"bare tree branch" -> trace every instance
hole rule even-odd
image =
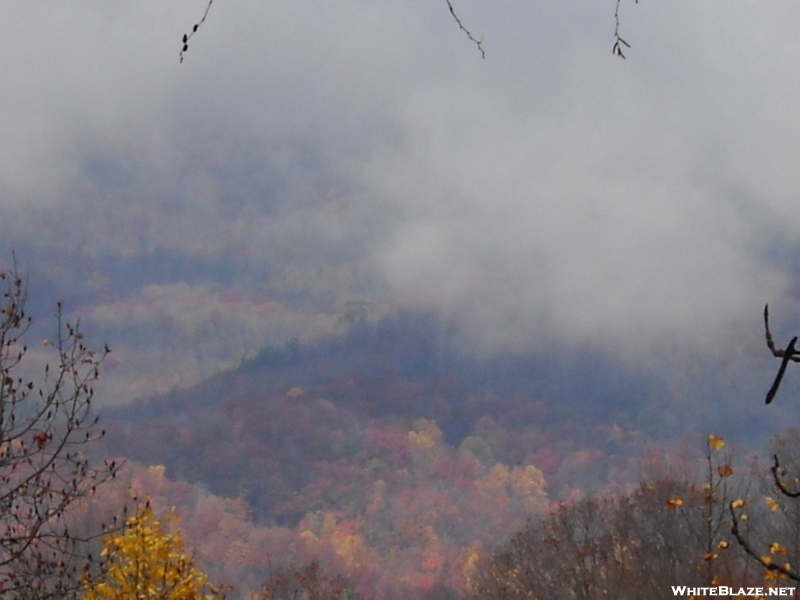
[[[620,7],[623,0],[616,0],[615,11],[614,16],[615,20],[614,43],[612,49],[613,54],[625,59],[626,57],[623,51],[623,47],[631,49],[631,45],[624,39],[620,36]],[[463,23],[456,11],[451,0],[446,0],[448,10],[460,29],[465,33],[469,40],[474,42],[481,54],[481,57],[485,59],[486,55],[485,51],[482,45],[482,40],[475,37],[467,27]],[[213,0],[209,0],[202,18],[196,23],[192,27],[191,31],[183,35],[181,44],[182,48],[180,52],[180,62],[184,62],[184,56],[189,48],[189,41],[205,21],[210,10]],[[639,0],[634,0],[638,4]]]
[[[70,599],[79,591],[82,568],[87,567],[86,544],[103,533],[78,533],[71,518],[98,485],[114,476],[118,468],[112,461],[98,467],[91,466],[84,451],[86,445],[103,436],[92,410],[93,386],[98,377],[99,367],[110,350],[96,352],[85,345],[83,334],[76,325],[63,322],[60,303],[57,312],[58,327],[54,341],[45,343],[47,351],[53,352],[53,359],[45,366],[42,382],[38,385],[18,372],[28,351],[23,339],[32,324],[24,309],[27,298],[27,286],[15,267],[0,273],[0,282],[4,283],[0,316],[0,590],[16,600]]]
[[[184,35],[182,39],[182,48],[180,54],[180,63],[184,62],[184,53],[187,52],[189,47],[188,44],[189,41],[197,31],[200,26],[204,23],[211,7],[213,0],[209,0],[208,4],[204,13],[202,17],[198,22],[194,24],[190,33]]]
[[[620,19],[619,15],[621,2],[623,0],[617,0],[616,2],[615,15],[615,33],[614,31],[615,42],[612,48],[612,53],[624,59],[626,58],[623,52],[622,48],[623,44],[626,48],[631,48],[630,44],[625,41],[619,34],[620,26]],[[638,3],[638,0],[635,1]]]
[[[788,487],[781,477],[779,473],[780,467],[779,460],[777,454],[773,455],[774,462],[771,470],[775,484],[781,493],[786,496],[792,498],[800,498],[800,491],[793,492],[788,490]],[[783,474],[785,476],[785,470]]]
[[[800,573],[792,569],[789,563],[781,564],[771,561],[772,556],[759,554],[741,531],[739,525],[744,516],[740,519],[736,514],[735,508],[742,506],[744,501],[738,500],[729,505],[732,522],[731,530],[734,537],[747,554],[768,571],[775,572],[800,583]],[[766,404],[770,404],[779,390],[789,362],[800,362],[800,352],[796,347],[798,336],[793,337],[785,349],[780,349],[776,347],[769,325],[769,312],[768,305],[765,305],[763,314],[767,347],[775,357],[781,359],[780,366],[773,383],[766,396]],[[800,498],[800,491],[790,491],[783,478],[786,474],[785,469],[781,469],[780,461],[776,452],[773,456],[773,464],[770,469],[775,485],[783,496],[794,499]]]
[[[486,55],[484,50],[482,46],[482,41],[475,38],[472,34],[463,24],[459,17],[455,11],[453,6],[450,0],[446,0],[449,10],[452,16],[458,25],[461,30],[467,35],[468,39],[475,43],[477,47],[480,52],[483,59],[485,59]]]
[[[800,362],[800,353],[795,346],[798,340],[798,336],[793,338],[785,350],[778,349],[775,345],[772,335],[769,328],[769,316],[768,305],[765,305],[764,312],[765,335],[767,346],[775,357],[782,359],[780,366],[773,383],[771,387],[767,393],[765,403],[770,404],[776,395],[784,376],[789,362]]]
[[[184,34],[182,38],[182,48],[180,52],[180,62],[184,62],[184,55],[189,49],[189,41],[198,30],[201,25],[205,22],[214,0],[209,0],[202,18],[198,22],[193,25],[191,32]],[[485,59],[486,55],[482,45],[482,40],[475,38],[469,29],[467,29],[456,12],[451,0],[446,0],[449,11],[461,30],[466,34],[469,40],[475,43],[483,58]]]
[[[799,337],[794,337],[792,339],[784,352],[778,372],[772,385],[766,396],[765,403],[770,404],[777,392],[784,376],[788,364],[797,354],[795,347]]]
[[[765,557],[758,553],[750,544],[747,539],[741,532],[739,528],[739,520],[736,514],[732,503],[729,507],[732,521],[731,531],[737,541],[749,556],[757,561],[766,570],[780,573],[793,580],[800,582],[800,574],[791,569],[780,564],[765,560]]]

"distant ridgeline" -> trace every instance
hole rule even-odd
[[[402,311],[375,324],[359,324],[342,336],[302,346],[296,339],[283,345],[265,347],[253,358],[243,363],[237,372],[258,375],[265,380],[276,378],[278,390],[291,381],[338,404],[356,407],[360,413],[375,416],[399,415],[408,418],[450,416],[439,424],[448,442],[457,443],[468,433],[475,421],[487,414],[500,420],[504,411],[532,401],[545,402],[549,420],[595,418],[600,419],[621,418],[626,426],[647,427],[646,423],[636,422],[646,400],[663,392],[663,386],[651,377],[619,366],[599,354],[559,350],[514,354],[508,353],[479,358],[464,349],[466,345],[458,331],[431,315]],[[458,411],[459,415],[442,415],[443,404]],[[405,389],[405,393],[387,393],[391,388]],[[663,431],[663,421],[659,417],[657,430]],[[539,408],[536,419],[542,418]],[[349,389],[342,389],[344,381]]]
[[[402,311],[375,324],[358,324],[342,335],[306,344],[295,339],[283,344],[266,347],[234,371],[219,374],[190,389],[177,390],[160,397],[137,401],[112,413],[135,421],[223,403],[235,397],[258,391],[281,393],[294,386],[302,386],[307,396],[324,398],[339,406],[352,408],[365,417],[435,418],[448,443],[458,443],[469,434],[476,421],[487,415],[504,422],[514,415],[511,424],[525,425],[528,412],[535,424],[580,423],[589,428],[610,420],[625,428],[643,429],[650,435],[662,434],[668,440],[671,433],[664,419],[670,412],[665,404],[666,385],[651,376],[625,368],[596,353],[555,349],[541,352],[496,354],[482,359],[464,350],[465,344],[460,334],[432,315]]]
[[[187,535],[200,549],[217,547],[211,541],[225,522],[248,538],[234,557],[218,559],[228,541],[208,555],[234,573],[265,573],[270,560],[303,561],[319,558],[326,566],[362,581],[382,581],[374,598],[422,597],[413,589],[431,588],[436,581],[458,589],[479,548],[490,548],[521,528],[531,515],[544,513],[554,500],[578,497],[585,491],[615,492],[640,479],[643,468],[652,474],[695,463],[696,455],[682,455],[674,439],[688,413],[674,410],[673,402],[688,403],[648,376],[627,371],[597,354],[561,351],[498,355],[481,359],[462,350],[466,344],[457,332],[432,316],[403,312],[377,323],[356,325],[344,334],[306,344],[295,341],[265,349],[233,371],[221,373],[194,387],[104,412],[103,453],[154,466],[146,476],[186,518]],[[203,510],[210,503],[223,508]]]
[[[254,436],[254,443],[272,446],[276,437],[252,431],[252,423],[287,417],[281,411],[287,402],[314,422],[324,399],[326,412],[334,411],[353,428],[384,426],[410,431],[416,419],[434,420],[446,445],[457,447],[478,435],[491,449],[494,459],[510,464],[521,464],[540,454],[557,454],[559,461],[579,448],[633,458],[646,440],[669,440],[682,423],[673,423],[664,386],[651,377],[623,369],[595,353],[562,351],[498,355],[480,359],[463,351],[463,342],[458,333],[430,315],[402,312],[373,324],[359,324],[343,335],[307,344],[296,341],[265,348],[234,371],[221,373],[194,387],[108,411],[104,418],[127,440],[123,443],[110,434],[108,444],[122,454],[154,464],[166,464],[172,476],[206,481],[215,489],[215,479],[199,448],[192,448],[184,462],[175,455],[173,432],[178,428],[195,432],[214,430],[214,447],[229,436],[237,418],[249,425],[235,435],[240,442],[246,432]],[[306,447],[336,428],[323,418],[314,431],[304,432],[290,418],[281,422],[295,433],[292,454],[273,446],[278,462],[304,460]],[[553,457],[537,465],[554,475]],[[152,439],[160,428],[169,432],[161,442]],[[301,397],[286,396],[290,389],[302,390]],[[204,437],[191,436],[201,445]]]

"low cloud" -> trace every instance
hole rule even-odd
[[[278,239],[283,253],[320,251],[320,272],[335,247],[337,260],[370,261],[403,302],[436,310],[463,323],[489,347],[559,343],[603,348],[633,358],[657,346],[713,353],[742,330],[755,331],[764,301],[791,303],[792,253],[798,242],[800,211],[796,139],[800,139],[793,66],[800,57],[800,45],[794,43],[798,9],[769,7],[745,14],[718,0],[698,6],[624,5],[624,36],[634,45],[626,62],[610,56],[613,16],[608,6],[482,6],[459,2],[460,15],[489,52],[484,61],[442,5],[437,12],[408,1],[383,5],[353,0],[328,6],[256,2],[214,6],[181,66],[177,61],[178,39],[198,16],[183,2],[125,4],[113,9],[86,2],[74,8],[3,8],[5,63],[4,111],[13,117],[0,127],[0,180],[6,209],[41,202],[84,209],[107,189],[126,190],[99,220],[134,252],[162,247],[209,253],[220,247],[267,255]],[[783,40],[779,57],[768,39]]]

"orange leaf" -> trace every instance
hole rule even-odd
[[[717,467],[717,471],[721,477],[728,477],[732,475],[733,475],[733,471],[731,467],[727,465],[721,465]]]

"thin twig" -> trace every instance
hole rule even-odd
[[[775,357],[783,357],[786,351],[776,348],[769,326],[769,316],[768,303],[764,309],[764,318],[766,342],[768,347]],[[800,352],[797,352],[789,358],[794,362],[800,362]]]
[[[800,575],[791,569],[777,563],[770,562],[766,562],[762,556],[751,546],[747,540],[741,533],[739,529],[739,523],[732,504],[729,507],[732,519],[731,531],[737,541],[747,554],[757,561],[764,569],[780,573],[793,580],[800,582]]]
[[[622,50],[623,44],[627,49],[632,47],[619,35],[620,23],[619,12],[620,10],[621,0],[617,0],[616,2],[615,15],[615,30],[614,34],[615,38],[615,42],[612,48],[612,53],[624,59],[626,58]],[[638,3],[638,0],[635,2]]]
[[[449,10],[452,16],[455,20],[461,30],[467,35],[468,39],[475,43],[481,53],[483,59],[485,59],[486,55],[484,50],[482,46],[482,41],[475,38],[468,29],[464,26],[462,22],[456,13],[452,4],[450,0],[446,0]]]
[[[180,63],[182,63],[184,59],[184,53],[188,51],[188,42],[193,36],[197,31],[200,26],[205,21],[211,7],[213,0],[209,0],[208,4],[204,13],[201,19],[195,24],[193,26],[191,33],[185,34],[182,39],[182,48],[180,54]]]
[[[800,497],[800,491],[792,492],[788,490],[788,486],[781,478],[779,474],[780,465],[777,454],[773,455],[774,462],[771,470],[776,486],[783,495],[792,498],[796,498]]]

